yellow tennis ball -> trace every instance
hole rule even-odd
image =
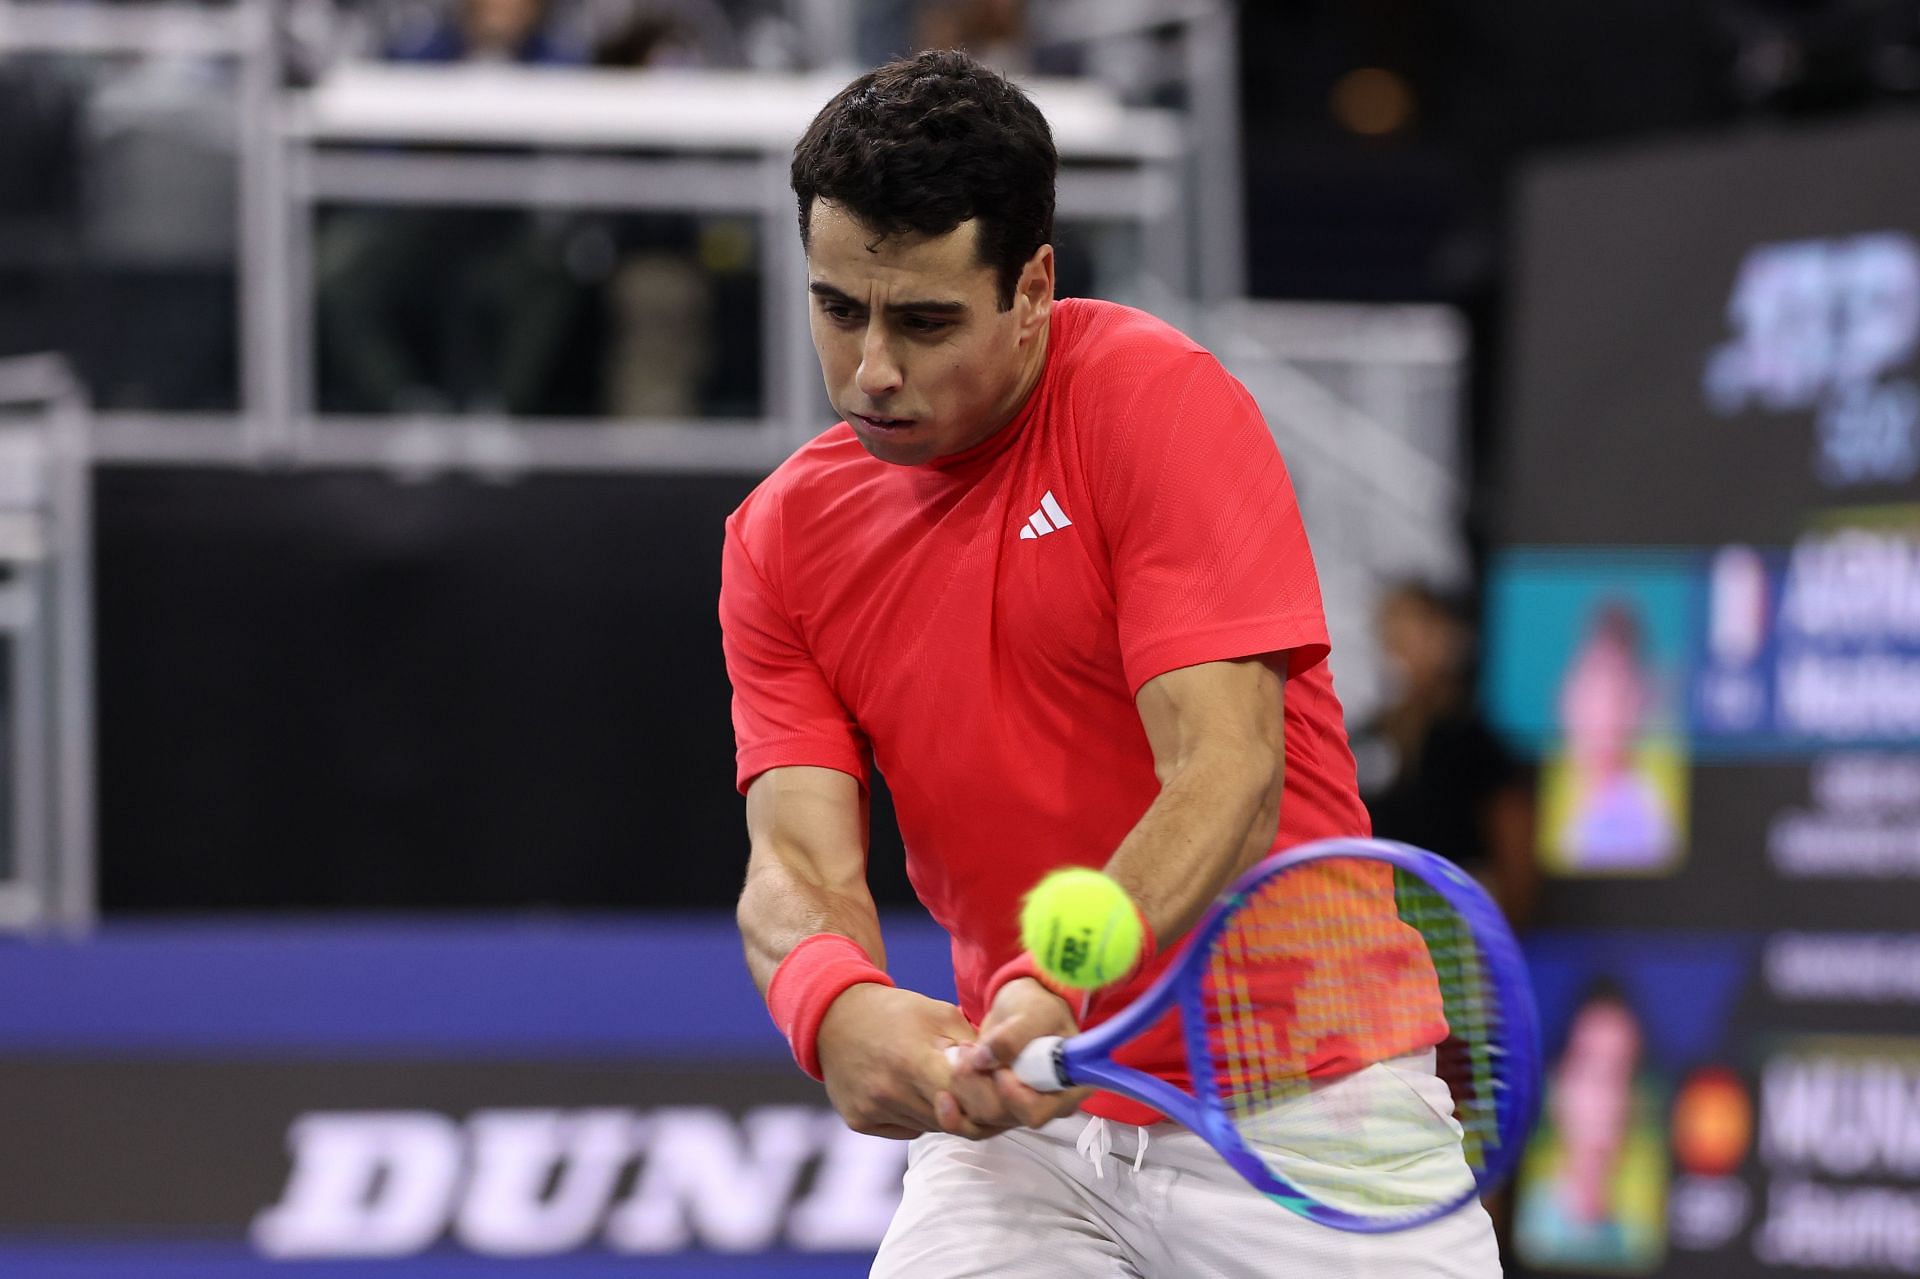
[[[1025,897],[1021,917],[1021,940],[1044,973],[1064,985],[1079,989],[1097,989],[1126,975],[1138,960],[1143,940],[1139,914],[1122,886],[1100,871],[1076,866],[1050,873]]]

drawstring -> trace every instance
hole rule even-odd
[[[1104,1179],[1104,1160],[1112,1152],[1112,1136],[1107,1122],[1103,1117],[1093,1116],[1076,1141],[1076,1151],[1093,1165],[1097,1179]],[[1146,1127],[1137,1127],[1138,1143],[1132,1169],[1136,1175],[1140,1172],[1151,1135]]]
[[[1076,1145],[1077,1152],[1092,1163],[1097,1178],[1104,1179],[1104,1159],[1111,1151],[1112,1143],[1106,1120],[1096,1116],[1091,1118],[1077,1140]]]

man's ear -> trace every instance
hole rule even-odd
[[[1050,244],[1042,244],[1025,264],[1016,287],[1014,308],[1018,315],[1020,339],[1023,344],[1043,332],[1049,319],[1054,300],[1055,274],[1054,250]]]

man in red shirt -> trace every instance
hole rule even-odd
[[[1391,1239],[1342,1236],[1272,1208],[1194,1136],[1119,1096],[1032,1093],[1003,1068],[1036,1035],[1072,1033],[1128,1004],[1227,882],[1276,846],[1369,830],[1331,681],[1316,577],[1287,474],[1255,403],[1207,352],[1150,316],[1108,303],[1055,300],[1052,225],[1056,156],[1044,119],[1017,88],[958,53],[928,53],[860,77],[823,110],[795,151],[793,174],[813,298],[811,325],[829,396],[845,420],[796,452],[728,520],[720,606],[752,852],[738,914],[750,967],[796,1056],[856,1130],[917,1141],[901,1210],[875,1264],[875,1275],[1062,1274],[1258,1274],[1280,1259],[1303,1274],[1482,1275],[1498,1272],[1489,1229],[1478,1209]],[[1069,863],[1102,868],[1128,890],[1162,956],[1089,1001],[1043,985],[1016,939],[1019,898],[1046,872]],[[892,987],[865,874],[868,768],[888,778],[918,895],[952,937],[959,1007]],[[1117,1138],[1140,1180],[1168,1179],[1155,1204],[1118,1208],[1105,1164]],[[1184,1086],[1186,1065],[1171,1025],[1122,1059]],[[1433,1041],[1403,1043],[1361,1034],[1345,1051],[1414,1071]]]

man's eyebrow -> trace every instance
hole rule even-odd
[[[888,314],[920,314],[963,315],[970,309],[964,301],[927,299],[889,303],[885,309]],[[813,295],[845,304],[863,310],[865,305],[834,286],[823,282],[810,282],[810,291]]]

